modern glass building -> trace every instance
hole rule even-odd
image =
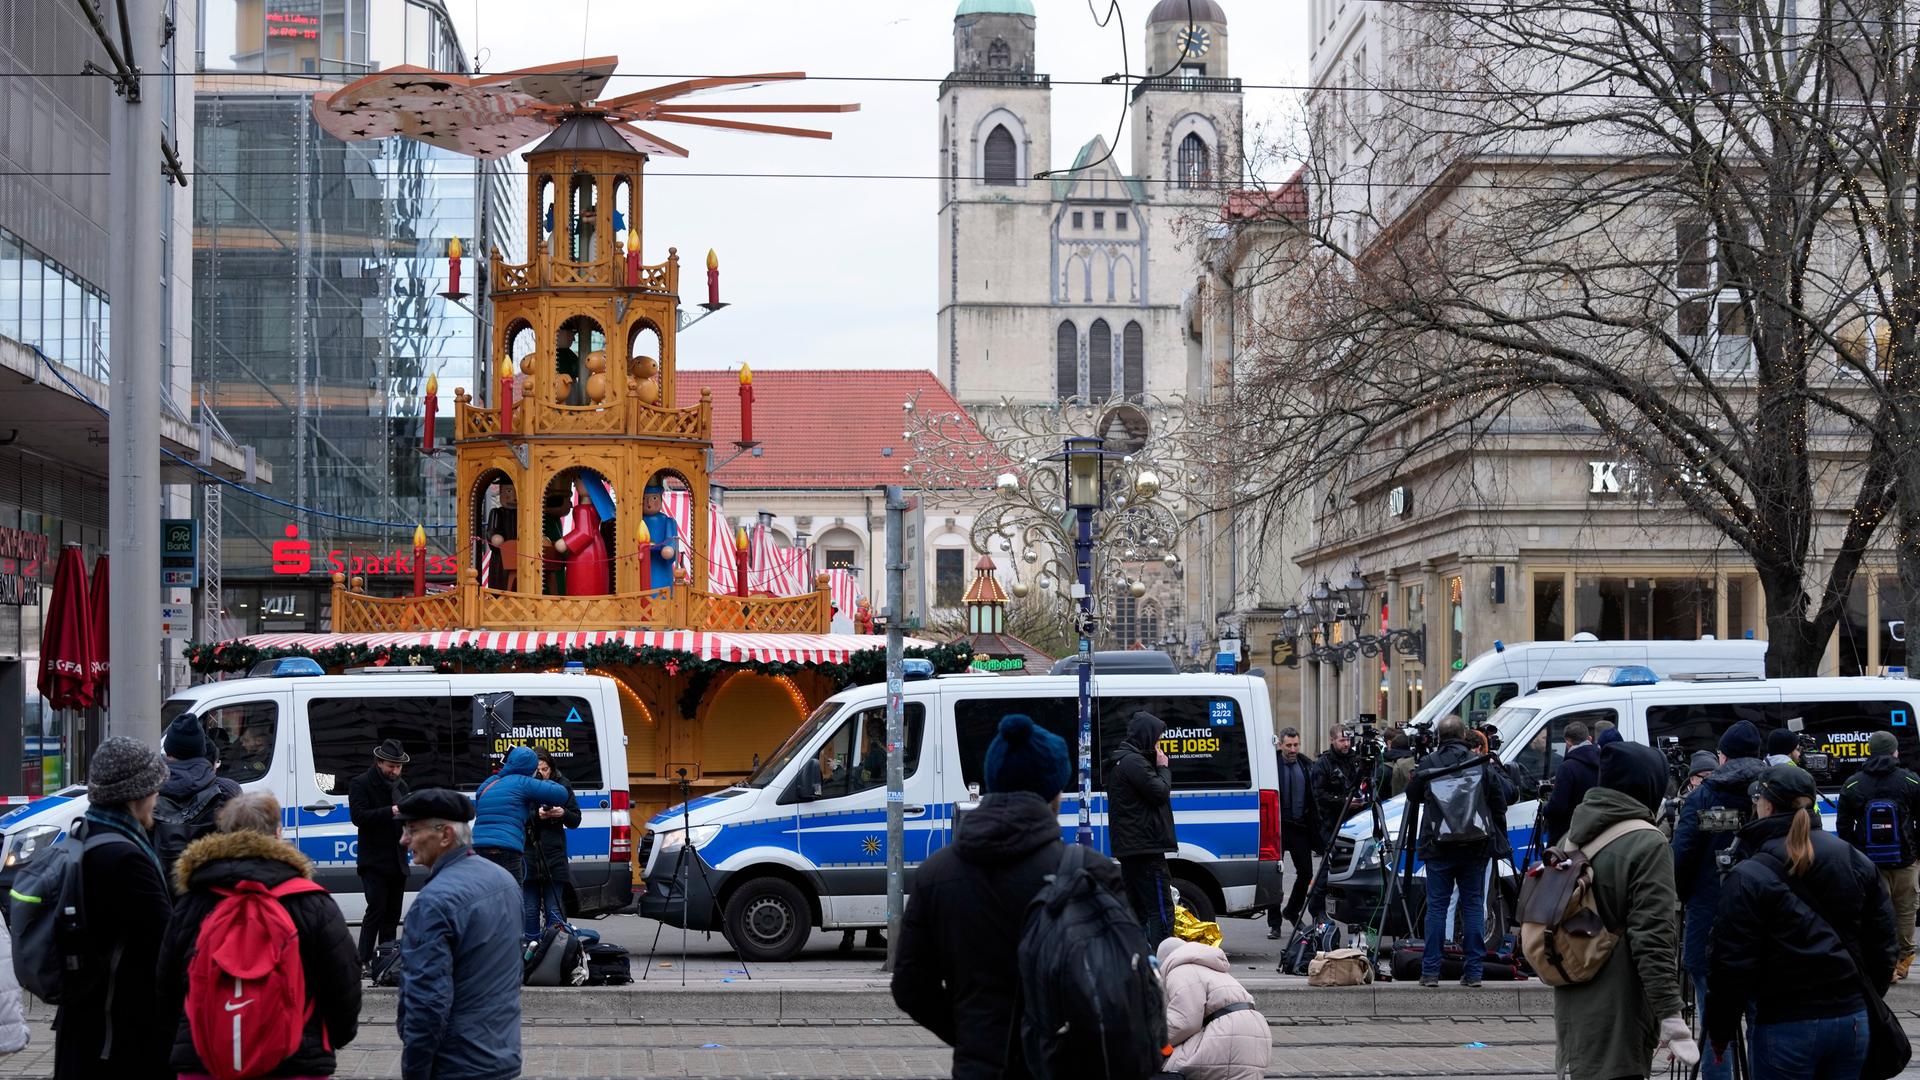
[[[252,500],[228,500],[222,526],[223,577],[229,633],[326,628],[328,575],[337,565],[411,552],[415,523],[427,525],[434,553],[451,551],[453,458],[421,455],[423,384],[437,374],[441,439],[449,435],[455,388],[471,386],[489,336],[478,331],[487,289],[485,252],[497,247],[510,261],[519,261],[519,175],[508,162],[486,163],[405,139],[344,143],[322,132],[311,116],[313,92],[400,62],[463,71],[468,64],[441,5],[397,0],[205,0],[196,105],[197,156],[194,195],[194,372],[198,393],[230,432],[276,464],[276,494],[305,510]],[[462,240],[464,304],[446,299],[449,240]],[[408,580],[391,569],[369,573],[369,585]]]

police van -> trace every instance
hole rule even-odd
[[[1539,782],[1552,779],[1565,755],[1564,728],[1576,720],[1592,729],[1600,720],[1614,723],[1626,740],[1661,748],[1681,776],[1688,757],[1697,750],[1716,750],[1722,733],[1741,719],[1751,721],[1764,736],[1781,727],[1809,736],[1805,761],[1822,793],[1821,824],[1833,828],[1839,787],[1866,761],[1869,736],[1882,729],[1896,735],[1902,764],[1920,768],[1920,684],[1903,678],[1845,677],[1774,679],[1737,673],[1707,673],[1679,679],[1662,679],[1643,666],[1596,667],[1581,684],[1542,691],[1506,702],[1484,725],[1498,734],[1498,755],[1522,792],[1507,812],[1507,833],[1514,855],[1496,868],[1504,877],[1515,878],[1536,844],[1545,844],[1544,825],[1536,832]],[[1331,914],[1341,921],[1364,925],[1379,917],[1384,859],[1370,811],[1348,819],[1330,849]],[[1382,835],[1390,842],[1398,838],[1405,800],[1397,797],[1382,804]],[[1414,895],[1409,904],[1417,921],[1421,897]],[[1395,923],[1396,910],[1383,913]]]
[[[270,791],[283,806],[283,835],[314,862],[316,880],[332,892],[349,921],[358,920],[366,907],[356,867],[357,832],[348,807],[349,785],[374,764],[372,749],[386,739],[397,739],[411,758],[402,777],[413,790],[449,786],[471,794],[515,744],[548,750],[583,812],[580,827],[567,830],[571,885],[565,902],[570,915],[593,916],[619,909],[631,901],[631,842],[623,729],[617,687],[611,679],[583,674],[440,674],[430,668],[370,667],[331,677],[306,657],[262,663],[253,677],[196,685],[166,700],[162,726],[187,713],[199,718],[219,756],[218,773],[249,791]],[[0,886],[80,820],[88,807],[84,786],[75,785],[0,817]],[[425,868],[415,866],[413,891],[425,877]]]
[[[649,820],[639,856],[645,881],[641,914],[695,930],[719,929],[748,960],[789,960],[803,948],[813,929],[871,928],[886,925],[886,686],[870,685],[845,690],[826,701],[743,783],[666,810]],[[1175,674],[1163,654],[1133,653],[1130,659],[1151,674],[1114,674],[1097,662],[1093,685],[1093,792],[1090,809],[1094,846],[1109,851],[1104,763],[1135,711],[1151,711],[1167,725],[1161,745],[1170,760],[1178,851],[1168,856],[1172,884],[1200,919],[1260,908],[1279,899],[1280,823],[1272,721],[1265,682],[1248,675]],[[909,893],[913,868],[953,838],[956,819],[979,798],[985,754],[1003,716],[1020,711],[1063,739],[1079,760],[1077,676],[932,675],[928,665],[903,684],[905,863]],[[1076,780],[1063,797],[1059,819],[1063,839],[1074,840],[1079,810]]]

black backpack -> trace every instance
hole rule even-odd
[[[1309,974],[1311,961],[1320,953],[1333,951],[1341,947],[1341,933],[1339,925],[1331,921],[1324,920],[1317,923],[1300,925],[1294,932],[1279,961],[1278,970],[1281,974],[1304,976]]]
[[[523,957],[523,984],[530,986],[556,986],[583,985],[589,976],[583,943],[570,927],[563,924],[554,924],[546,927],[541,936],[525,945]]]
[[[1079,844],[1067,844],[1055,873],[1029,904],[1019,948],[1021,989],[1024,1002],[1022,1038],[1029,1067],[1037,1079],[1093,1074],[1118,1080],[1143,1080],[1160,1071],[1167,1034],[1164,995],[1156,970],[1154,951],[1128,905],[1094,877],[1089,862],[1100,857]]]
[[[87,940],[82,865],[84,851],[112,843],[134,843],[111,829],[92,831],[83,823],[20,870],[11,887],[8,917],[14,974],[21,987],[46,1002],[57,1004],[81,999],[99,989],[111,977],[120,957],[118,946],[103,967],[89,961],[82,944]]]
[[[1486,790],[1490,781],[1487,775],[1488,758],[1479,756],[1436,771],[1425,781],[1421,812],[1421,841],[1442,844],[1480,843],[1490,838],[1498,827],[1492,820]]]
[[[191,799],[183,802],[163,794],[156,800],[151,837],[166,874],[168,889],[172,889],[172,868],[182,852],[192,841],[216,831],[215,812],[227,796],[219,783],[215,782],[195,793]]]

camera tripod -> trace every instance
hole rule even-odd
[[[1372,782],[1379,767],[1379,756],[1361,750],[1355,752],[1359,767],[1340,804],[1343,808],[1352,806],[1356,802],[1364,802],[1371,821],[1370,839],[1374,851],[1380,853],[1381,899],[1373,917],[1383,925],[1368,923],[1367,928],[1373,930],[1366,947],[1367,961],[1370,968],[1377,964],[1380,935],[1391,927],[1384,924],[1384,917],[1397,902],[1408,935],[1412,933],[1414,924],[1404,894],[1398,890],[1398,875],[1390,864],[1387,852],[1392,849],[1397,855],[1390,861],[1397,865],[1401,851],[1390,843],[1377,786]],[[1314,897],[1323,895],[1333,869],[1332,852],[1345,819],[1330,822],[1320,851],[1321,864],[1308,888],[1307,901],[1310,916]]]
[[[704,863],[695,855],[691,837],[691,794],[687,768],[676,770],[682,800],[683,818],[682,843],[677,855],[672,879],[681,896],[682,920],[682,940],[680,954],[680,985],[686,986],[689,948],[690,887],[692,878],[689,863],[697,869],[710,898],[715,894]],[[660,921],[656,926],[656,932],[642,976],[642,982],[648,979],[665,923]],[[753,979],[748,964],[736,945],[723,934],[747,978]]]

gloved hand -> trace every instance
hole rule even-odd
[[[1658,1048],[1667,1050],[1670,1056],[1685,1065],[1692,1066],[1700,1061],[1700,1051],[1690,1028],[1684,1019],[1675,1015],[1661,1021]]]

